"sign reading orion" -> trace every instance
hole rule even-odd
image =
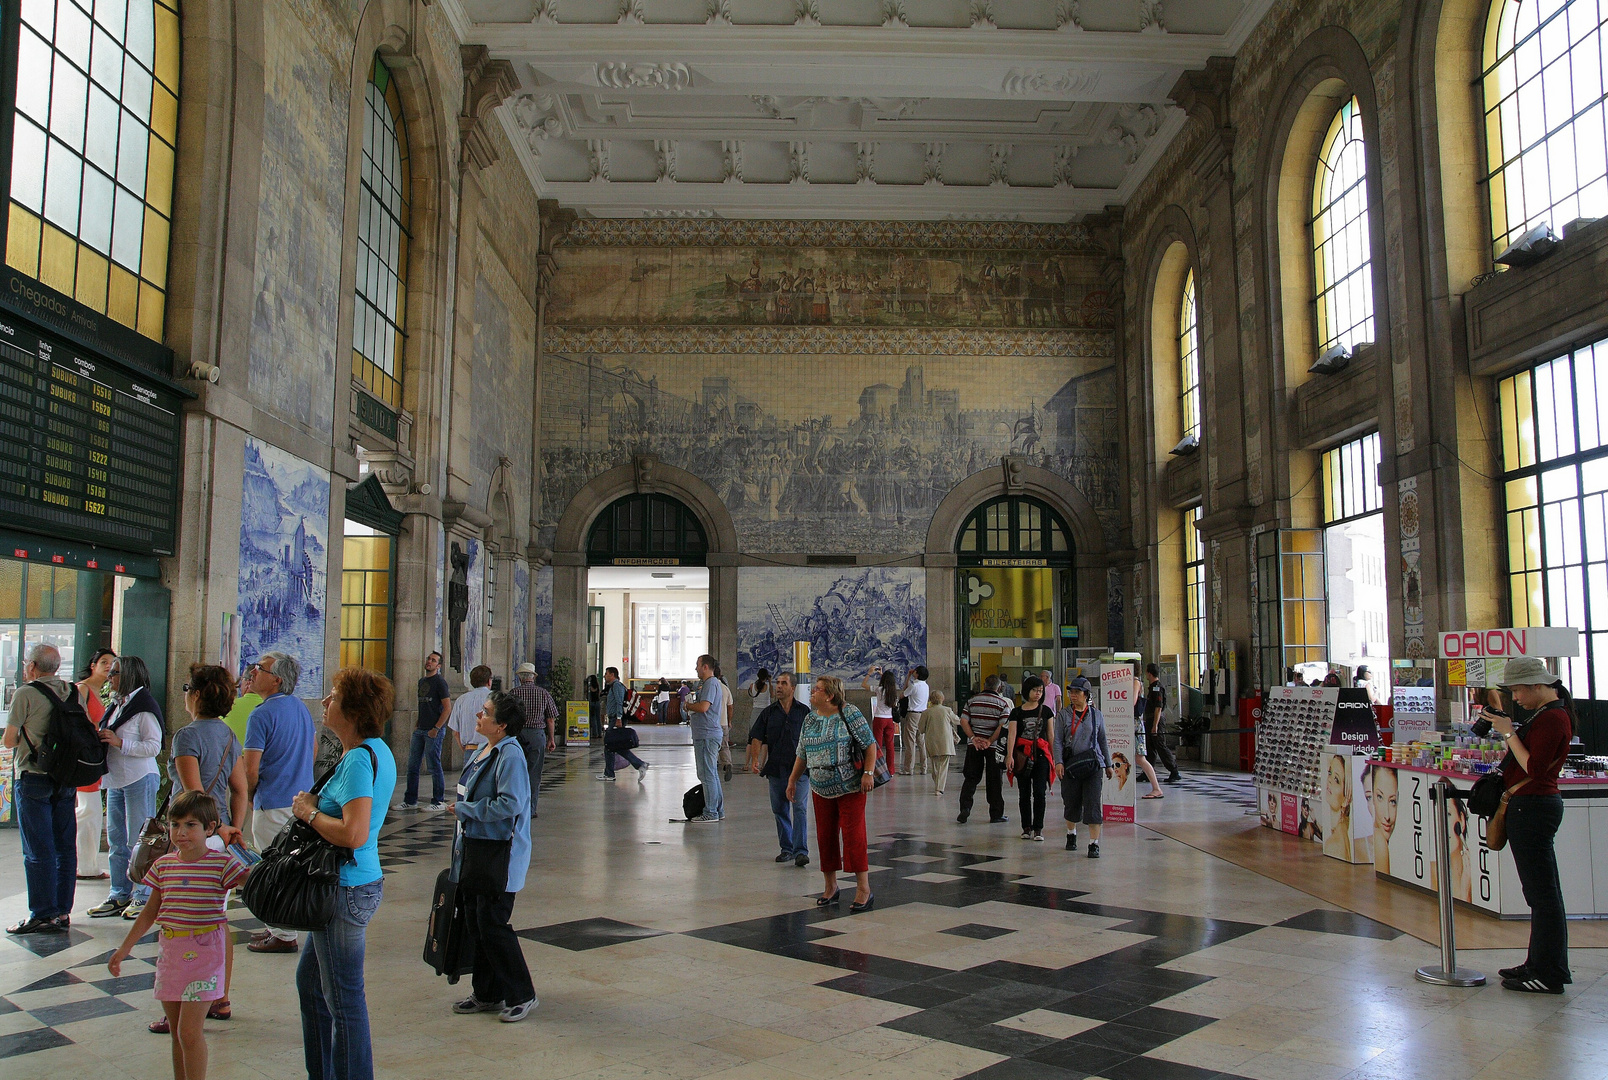
[[[1540,657],[1578,656],[1580,652],[1579,629],[1564,627],[1532,627],[1483,630],[1454,631],[1440,634],[1440,656],[1445,659],[1498,658],[1523,656]]]

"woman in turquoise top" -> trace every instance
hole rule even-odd
[[[373,1080],[373,1060],[364,978],[366,927],[380,904],[384,884],[376,844],[396,782],[396,762],[381,735],[394,707],[394,689],[388,679],[362,669],[346,667],[335,675],[332,692],[323,700],[325,725],[340,739],[344,754],[318,795],[301,791],[292,802],[293,813],[331,843],[354,850],[354,861],[341,867],[335,917],[325,929],[310,933],[295,974],[302,1018],[305,1063],[310,1080]]]
[[[808,768],[824,888],[818,907],[837,903],[837,874],[841,868],[856,874],[857,887],[851,913],[872,909],[874,897],[870,890],[865,814],[866,794],[873,790],[877,745],[869,724],[857,707],[847,704],[840,679],[825,676],[815,679],[810,692],[811,711],[802,724],[795,762],[787,784],[787,800],[793,801],[798,780]]]

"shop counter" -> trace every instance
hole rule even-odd
[[[1438,881],[1430,790],[1437,778],[1446,777],[1458,791],[1468,792],[1477,778],[1471,774],[1372,761],[1365,770],[1367,809],[1371,811],[1373,833],[1369,839],[1376,875],[1388,881],[1435,891]],[[1555,843],[1566,910],[1571,916],[1608,917],[1608,778],[1560,779],[1566,812]],[[1448,857],[1454,899],[1481,911],[1503,918],[1527,918],[1529,914],[1510,849],[1492,853],[1486,845],[1486,820],[1469,814],[1463,803],[1452,801],[1448,806],[1450,851]]]

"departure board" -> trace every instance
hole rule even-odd
[[[82,349],[10,317],[0,317],[0,517],[8,527],[133,553],[166,556],[175,550],[181,438],[181,394],[149,378],[134,375],[120,365],[90,356]]]

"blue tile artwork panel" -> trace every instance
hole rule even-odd
[[[925,569],[915,567],[802,568],[741,567],[738,580],[738,683],[749,684],[762,666],[773,673],[792,668],[793,641],[810,641],[812,674],[840,677],[857,685],[873,664],[903,671],[926,661],[926,618]]]
[[[551,669],[553,654],[553,571],[550,566],[543,566],[533,575],[531,603],[533,613],[534,635],[531,658],[540,673],[546,673]]]
[[[465,677],[473,667],[484,662],[482,649],[485,608],[485,555],[484,548],[480,541],[472,538],[466,541],[469,564],[467,573],[468,585],[468,616],[463,626],[462,639]]]
[[[515,667],[529,659],[528,650],[530,603],[530,572],[523,562],[515,562],[513,572],[514,609],[511,630],[513,663]]]
[[[297,695],[313,699],[323,695],[327,585],[330,483],[328,472],[255,438],[246,437],[243,468],[238,605],[243,656],[253,658],[268,650],[280,650],[295,656],[303,669]]]

